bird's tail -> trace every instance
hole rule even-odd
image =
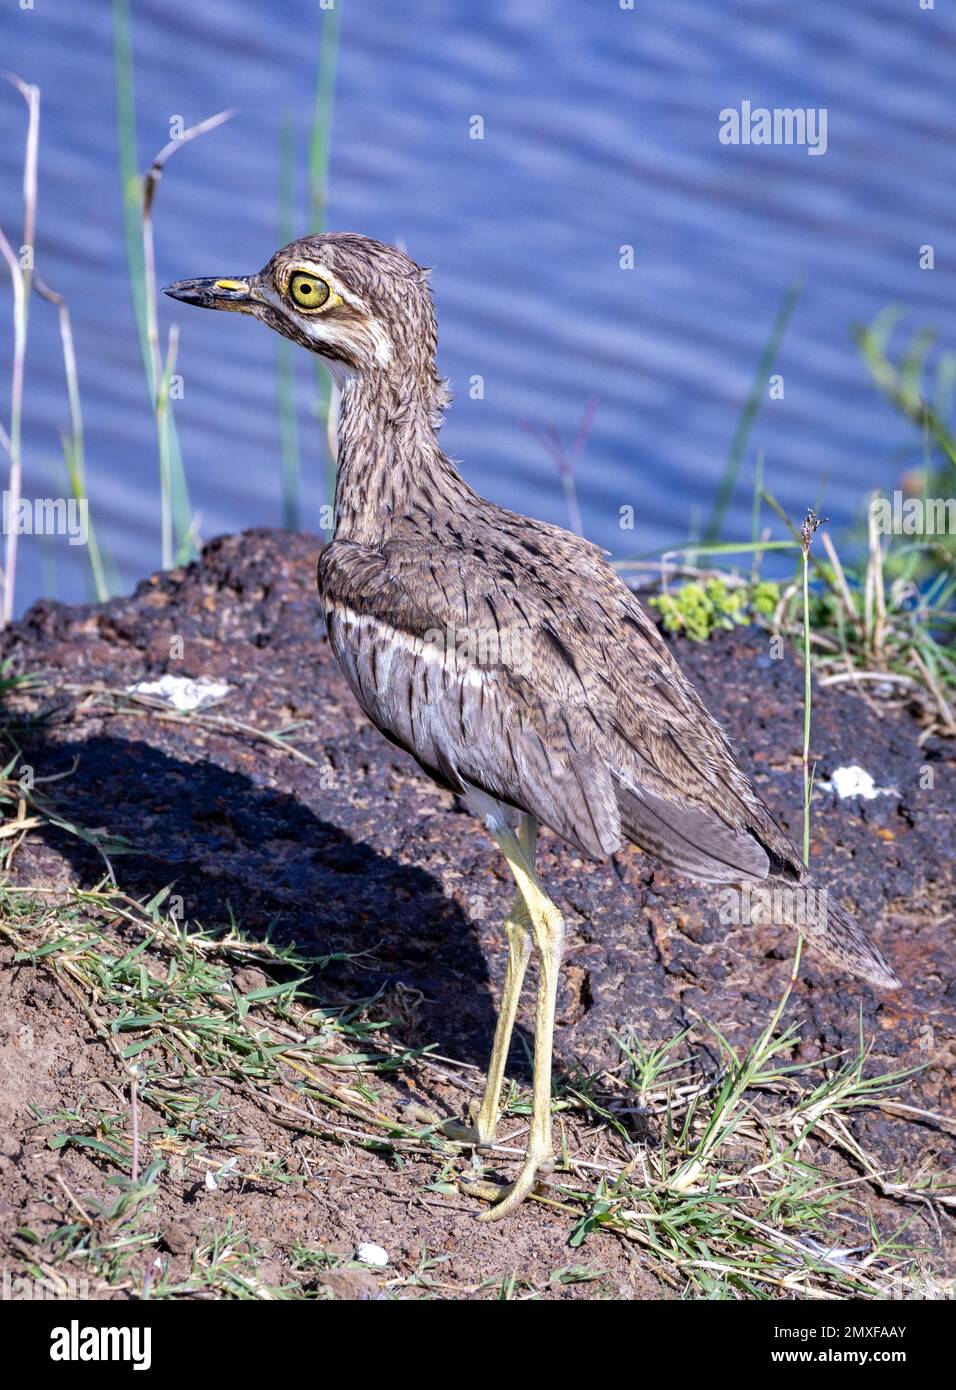
[[[819,887],[810,878],[799,884],[782,878],[770,877],[763,886],[770,890],[771,909],[775,923],[797,929],[809,945],[836,965],[882,989],[900,988],[900,982],[885,958],[850,914],[830,897],[827,890]]]

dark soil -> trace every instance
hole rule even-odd
[[[45,677],[37,705],[56,703],[59,717],[21,739],[24,760],[42,777],[73,770],[50,790],[70,821],[127,837],[136,850],[114,861],[121,888],[141,898],[173,882],[189,919],[222,924],[231,910],[246,932],[274,929],[310,953],[350,952],[322,975],[328,990],[360,999],[382,989],[403,1017],[403,1042],[484,1066],[506,954],[500,923],[512,894],[508,872],[482,827],[377,733],[358,710],[330,655],[314,589],[317,539],[282,532],[256,531],[211,542],[198,565],[146,580],[133,596],[86,608],[40,602],[1,642],[15,669]],[[842,685],[814,692],[812,751],[822,780],[838,765],[859,764],[893,794],[866,801],[821,793],[814,802],[812,856],[819,878],[862,918],[905,985],[899,995],[879,995],[806,953],[790,1013],[801,1027],[801,1059],[856,1047],[861,1026],[873,1046],[872,1069],[924,1068],[905,1085],[907,1104],[953,1115],[956,997],[953,958],[956,744],[922,735],[914,716],[885,712]],[[687,884],[634,850],[601,867],[583,862],[544,831],[539,869],[565,914],[569,935],[556,1035],[558,1066],[594,1070],[619,1056],[609,1035],[632,1028],[648,1043],[713,1022],[738,1044],[757,1035],[785,984],[793,941],[775,928],[720,926],[712,889]],[[157,1220],[170,1261],[186,1262],[204,1223],[234,1213],[237,1227],[274,1248],[277,1279],[293,1239],[349,1253],[357,1241],[376,1241],[390,1252],[390,1276],[414,1269],[422,1253],[455,1252],[438,1277],[461,1289],[512,1270],[553,1296],[594,1297],[595,1285],[548,1284],[550,1273],[580,1260],[568,1246],[568,1218],[529,1203],[507,1224],[478,1225],[472,1200],[419,1195],[435,1171],[357,1151],[309,1152],[313,1179],[296,1195],[252,1189],[197,1193],[193,1183],[163,1183]],[[56,1174],[75,1192],[102,1190],[103,1171],[77,1150],[51,1151],[26,1107],[71,1105],[115,1074],[115,1059],[39,970],[23,966],[0,975],[0,1026],[5,1056],[0,1131],[0,1222],[6,1231],[51,1220],[47,1194]],[[802,673],[791,658],[771,660],[766,633],[748,628],[678,648],[683,666],[730,731],[771,810],[797,841],[801,833]],[[325,769],[242,735],[84,707],[84,685],[121,689],[165,673],[227,681],[234,690],[220,711],[264,730],[303,721],[292,741]],[[886,1171],[952,1168],[953,1140],[934,1123],[919,1125],[873,1111],[853,1125]],[[103,876],[103,860],[75,837],[45,826],[29,834],[14,859],[14,884],[93,885]],[[608,1237],[595,1250],[611,1296],[660,1297],[660,1287],[634,1250]],[[284,1151],[296,1141],[239,1097],[233,1125]],[[946,1233],[927,1212],[896,1212],[939,1265]],[[376,1274],[339,1275],[336,1296],[374,1293]],[[526,1076],[522,1047],[515,1047],[511,1070]],[[395,1104],[409,1093],[397,1077]]]

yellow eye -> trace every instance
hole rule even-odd
[[[302,272],[297,272],[292,275],[289,284],[289,293],[295,304],[304,309],[313,309],[322,306],[330,297],[330,288],[327,282],[316,276]]]

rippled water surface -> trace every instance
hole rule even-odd
[[[568,510],[554,464],[523,423],[574,435],[590,395],[598,400],[577,475],[585,531],[619,555],[682,539],[711,504],[742,403],[783,293],[799,275],[805,286],[778,359],[786,394],[763,405],[724,530],[750,536],[752,457],[764,449],[768,484],[794,513],[821,499],[834,524],[852,522],[867,488],[892,485],[913,453],[913,434],[873,390],[848,333],[893,300],[909,307],[912,327],[931,321],[955,349],[956,186],[952,156],[956,22],[944,4],[922,12],[915,0],[803,0],[799,6],[741,0],[640,0],[632,12],[612,0],[341,0],[343,17],[334,120],[328,225],[402,243],[416,260],[432,265],[441,329],[441,364],[457,392],[443,438],[473,484],[504,504],[564,523]],[[124,587],[160,563],[158,464],[128,289],[116,148],[111,9],[105,0],[39,0],[34,9],[2,8],[2,64],[42,87],[38,267],[70,301],[78,349],[93,517]],[[139,159],[145,167],[180,114],[188,125],[226,106],[237,110],[228,125],[177,152],[158,193],[156,238],[159,280],[256,270],[277,246],[279,130],[291,119],[297,136],[298,229],[306,230],[306,153],[322,15],[316,0],[133,0]],[[182,326],[178,367],[186,385],[177,418],[192,499],[204,536],[281,520],[275,338],[254,322],[161,304],[162,327]],[[25,491],[32,497],[63,492],[58,432],[68,418],[55,317],[47,304],[32,304],[26,402]],[[727,146],[718,141],[718,112],[748,99],[755,105],[827,108],[828,150],[819,158],[796,146]],[[88,578],[83,552],[56,539],[23,541],[16,608],[43,594],[83,598]],[[14,91],[0,93],[0,226],[19,243],[23,106]],[[324,486],[318,430],[308,413],[313,378],[303,356],[300,377],[304,525],[316,530]],[[9,281],[0,291],[0,402],[6,419],[11,334]],[[919,247],[934,246],[936,269],[919,270]],[[636,529],[622,533],[618,514],[633,505]],[[620,246],[634,246],[634,270],[620,269]],[[472,116],[484,118],[484,140],[468,138]],[[470,399],[468,380],[484,377],[484,399]]]

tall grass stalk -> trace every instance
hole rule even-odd
[[[295,349],[291,342],[279,335],[276,344],[276,379],[282,477],[282,509],[283,525],[290,530],[301,527],[301,462],[295,394]],[[279,134],[278,219],[279,244],[284,245],[294,238],[294,167],[295,147],[293,122],[288,114],[283,119]]]
[[[315,233],[324,230],[327,204],[333,109],[340,37],[342,0],[338,0],[334,7],[323,12],[323,16],[309,152],[310,230]]]
[[[953,353],[941,355],[937,371],[936,401],[932,405],[923,395],[920,384],[925,361],[935,336],[931,330],[920,330],[913,337],[901,361],[897,364],[888,357],[888,346],[893,330],[906,312],[899,305],[889,305],[879,313],[870,326],[855,325],[852,335],[876,384],[893,404],[914,423],[928,430],[950,467],[956,468],[956,437],[951,433],[945,418],[956,368]]]
[[[142,183],[141,232],[143,252],[144,320],[148,369],[152,376],[152,392],[160,459],[162,558],[163,568],[170,568],[174,562],[174,526],[178,548],[175,559],[185,559],[194,548],[189,539],[192,533],[192,521],[183,469],[173,425],[169,394],[170,371],[165,371],[160,349],[155,263],[153,211],[156,191],[167,161],[181,146],[214,129],[230,118],[232,111],[223,111],[199,123],[168,142],[156,156]],[[176,358],[171,329],[166,359]]]
[[[54,305],[57,309],[70,414],[70,432],[60,434],[69,483],[74,497],[78,502],[85,502],[89,512],[89,501],[86,490],[84,436],[77,366],[69,309],[63,296],[50,288],[38,274],[34,278],[34,288],[41,297]],[[90,565],[94,595],[100,603],[109,598],[110,589],[106,579],[102,558],[92,521],[87,515],[87,551]]]
[[[26,342],[26,320],[25,297],[21,268],[5,235],[0,228],[0,251],[10,270],[13,289],[14,350],[12,366],[10,421],[9,431],[4,432],[4,444],[10,460],[7,504],[9,521],[4,555],[2,616],[4,627],[12,621],[17,553],[18,528],[15,521],[22,485],[21,431],[24,369]]]
[[[591,394],[586,401],[580,422],[570,446],[566,449],[555,426],[550,424],[544,429],[525,421],[520,422],[523,429],[539,442],[555,463],[564,492],[570,527],[579,537],[584,535],[583,519],[577,494],[575,468],[582,455],[592,428],[597,408],[597,397]]]
[[[762,1073],[776,1055],[789,1045],[793,1035],[789,1028],[777,1039],[776,1033],[797,979],[802,952],[803,938],[798,934],[787,983],[767,1024],[757,1040],[728,1076],[716,1101],[713,1115],[691,1158],[677,1172],[669,1185],[676,1191],[686,1192],[700,1182],[708,1162],[736,1129],[743,1114],[741,1104],[747,1091],[760,1081]],[[812,711],[811,655],[811,629],[809,599],[809,557],[813,536],[823,521],[811,510],[807,514],[800,531],[802,566],[804,684],[804,714],[802,759],[803,781],[803,862],[808,867],[810,854],[810,813],[813,779],[809,758]]]
[[[11,523],[7,528],[4,559],[2,615],[3,626],[9,625],[13,618],[18,541],[17,515],[22,488],[22,412],[30,289],[35,253],[35,237],[37,202],[37,160],[39,139],[40,95],[38,88],[28,84],[12,72],[2,74],[22,94],[28,108],[28,123],[24,159],[23,186],[23,229],[20,258],[16,254],[0,229],[0,251],[9,268],[13,287],[14,348],[11,381],[10,427],[3,440],[9,456],[8,514]]]
[[[178,326],[172,325],[169,334],[165,363],[161,365],[155,405],[157,433],[161,442],[160,460],[161,493],[163,500],[163,534],[164,558],[169,546],[170,564],[164,563],[165,568],[170,568],[172,549],[171,508],[169,503],[172,493],[172,485],[170,473],[170,452],[168,446],[170,410],[170,386],[178,350]]]
[[[715,541],[720,534],[728,505],[733,492],[747,443],[767,385],[767,379],[771,371],[789,322],[802,291],[802,280],[797,280],[791,285],[778,310],[767,342],[759,360],[750,389],[734,434],[709,521],[704,533],[705,541]]]
[[[805,866],[809,864],[810,839],[810,806],[812,791],[812,779],[809,762],[811,723],[812,681],[809,597],[809,554],[813,535],[820,523],[812,511],[808,512],[801,531],[803,646],[804,668],[804,719],[802,761],[803,783],[803,858]]]
[[[157,157],[145,179],[140,175],[136,141],[134,75],[129,0],[113,0],[114,48],[118,150],[124,214],[124,228],[130,284],[150,404],[156,425],[162,495],[161,504],[162,563],[165,569],[192,556],[195,549],[195,529],[175,422],[170,410],[159,411],[162,364],[159,342],[153,250],[152,210],[156,186],[167,158],[181,145],[221,123],[229,113],[221,113],[168,143]]]
[[[114,60],[118,158],[120,171],[125,239],[131,294],[148,385],[152,383],[151,367],[146,326],[144,253],[141,226],[141,206],[142,190],[137,151],[135,120],[135,105],[129,0],[113,0]]]
[[[764,451],[759,449],[756,456],[754,489],[752,505],[752,542],[756,547],[760,538],[760,534],[764,469]],[[758,582],[761,560],[761,555],[759,551],[755,550],[751,573],[751,582],[754,586]]]
[[[328,197],[332,121],[340,39],[342,0],[337,0],[333,7],[323,13],[309,152],[309,229],[314,235],[324,230]],[[329,441],[326,470],[327,482],[327,501],[332,502],[334,498],[336,475],[335,447],[331,440],[331,427],[336,411],[333,400],[334,386],[327,368],[316,359],[315,368],[316,393],[315,414],[322,424],[324,437]]]

